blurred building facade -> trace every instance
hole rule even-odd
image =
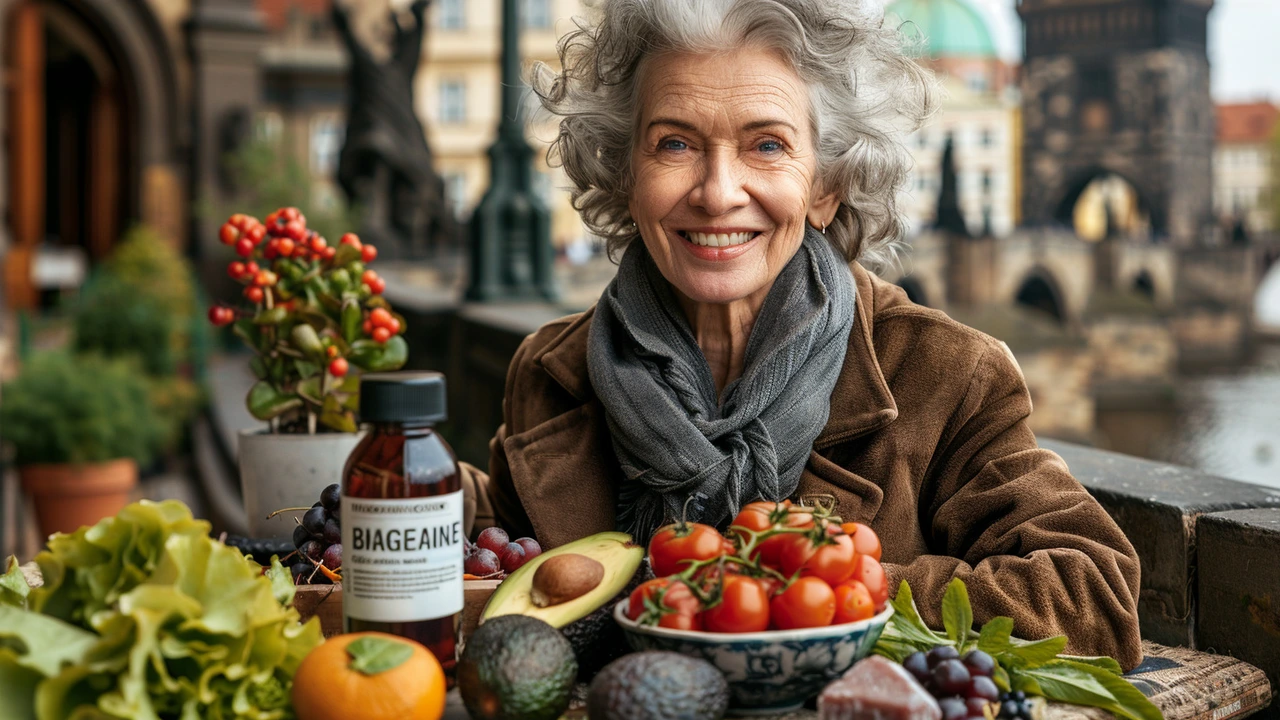
[[[953,143],[957,173],[959,204],[971,234],[1005,236],[1018,225],[1020,199],[1020,112],[1016,84],[1017,68],[999,58],[990,31],[981,15],[964,0],[897,0],[885,8],[889,21],[901,23],[903,34],[919,43],[920,62],[936,72],[944,96],[938,118],[907,141],[916,161],[903,207],[914,232],[922,232],[933,226],[941,176],[942,153],[948,139]]]
[[[1239,223],[1247,234],[1264,234],[1274,230],[1274,208],[1276,161],[1277,133],[1280,129],[1280,108],[1268,102],[1217,105],[1217,140],[1214,153],[1214,175],[1215,181],[1214,210],[1222,223],[1233,226]]]

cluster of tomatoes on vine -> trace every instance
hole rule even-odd
[[[880,562],[882,549],[879,539],[870,528],[857,522],[842,523],[827,506],[801,507],[786,501],[779,503],[760,501],[748,504],[735,517],[726,535],[708,525],[683,521],[661,528],[649,542],[649,560],[656,578],[639,585],[629,598],[628,617],[641,623],[676,629],[724,633],[740,633],[818,627],[866,620],[883,610],[889,594],[886,575]]]

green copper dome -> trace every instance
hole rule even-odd
[[[906,24],[902,29],[907,36],[916,37],[922,35],[926,38],[929,55],[933,58],[965,56],[996,57],[996,50],[989,31],[980,14],[963,0],[895,0],[886,9],[886,15],[900,17]]]

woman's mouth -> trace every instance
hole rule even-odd
[[[680,236],[699,247],[729,247],[744,244],[760,234],[756,232],[706,233],[702,232],[680,231]]]

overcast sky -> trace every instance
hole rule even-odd
[[[1212,69],[1213,93],[1216,101],[1267,98],[1280,103],[1280,4],[1280,0],[1218,0],[1210,16],[1209,52]],[[1016,13],[1014,0],[966,0],[985,14],[1001,55],[1009,59],[1018,59],[1021,53],[1021,25]]]

